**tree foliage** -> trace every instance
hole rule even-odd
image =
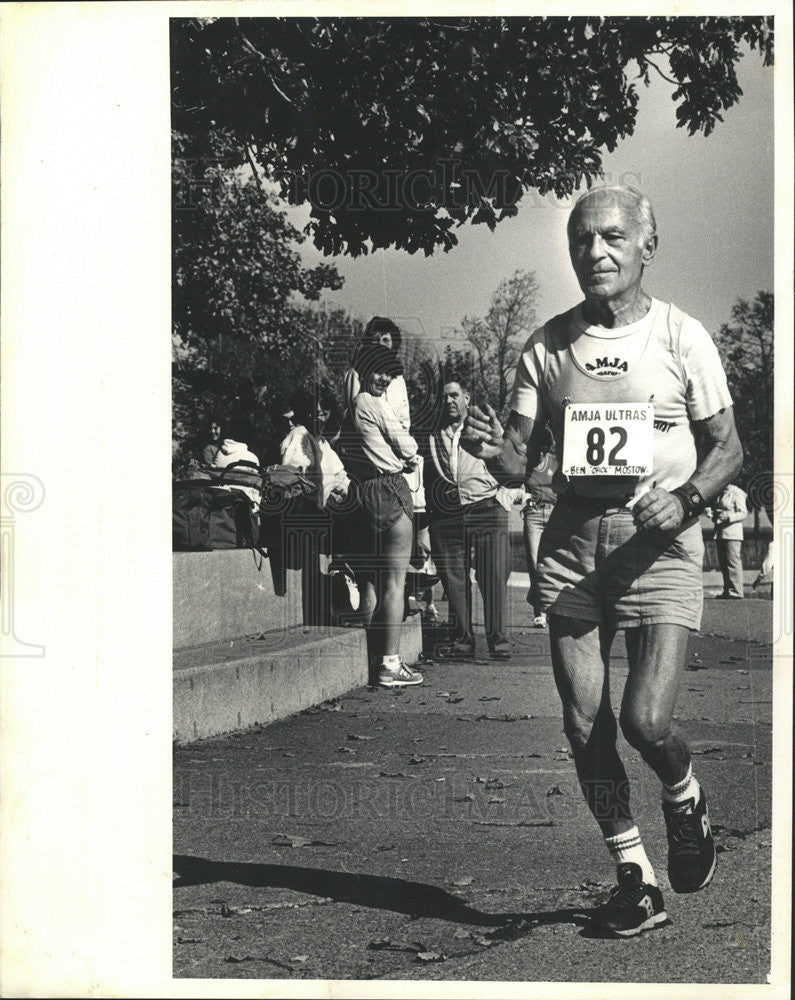
[[[457,243],[454,227],[468,221],[490,226],[515,213],[523,193],[531,189],[564,197],[601,175],[602,150],[610,151],[635,129],[639,81],[648,84],[653,72],[670,82],[678,126],[707,135],[741,94],[735,71],[744,45],[759,50],[767,66],[773,59],[773,17],[594,17],[358,18],[262,18],[178,19],[171,21],[173,127],[191,138],[194,157],[223,157],[228,167],[247,163],[278,184],[284,199],[311,206],[310,234],[323,253],[356,255],[389,246],[431,254],[438,246],[447,251]]]
[[[475,401],[489,403],[501,414],[507,406],[509,388],[523,345],[536,323],[536,301],[538,287],[534,272],[516,270],[512,276],[502,281],[493,294],[489,308],[484,318],[463,317],[462,326],[465,341],[457,346],[447,347],[445,361],[449,371],[468,383]]]
[[[765,491],[773,469],[774,385],[774,343],[773,339],[774,297],[770,291],[759,291],[753,301],[738,299],[733,307],[730,322],[722,324],[715,339],[722,358],[734,404],[735,419],[745,454],[744,464],[738,482],[749,494],[756,506],[762,505],[755,494]]]
[[[275,207],[252,177],[209,161],[198,161],[183,154],[190,141],[175,133],[172,204],[173,277],[172,289],[174,437],[179,459],[185,457],[210,417],[247,424],[251,448],[264,450],[274,435],[273,416],[311,371],[328,376],[322,360],[331,336],[354,338],[352,320],[341,311],[333,315],[307,307],[327,288],[340,288],[343,281],[332,264],[305,268],[297,248],[304,238]]]

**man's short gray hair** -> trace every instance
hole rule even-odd
[[[568,231],[571,232],[571,222],[581,204],[587,199],[597,193],[610,192],[627,196],[634,202],[641,228],[641,233],[643,242],[656,234],[656,222],[652,206],[647,196],[637,188],[629,185],[603,185],[592,188],[580,195],[573,207],[569,217]]]

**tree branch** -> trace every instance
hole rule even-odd
[[[255,47],[247,37],[240,26],[238,17],[234,19],[239,32],[244,47],[250,54],[254,55],[258,58],[262,72],[268,80],[271,85],[283,100],[292,105],[293,101],[287,96],[275,82],[266,68],[267,60],[266,56]]]
[[[665,81],[676,86],[680,86],[682,81],[677,80],[666,76],[652,60],[647,57],[643,59],[644,64],[651,66],[660,76]]]
[[[255,163],[249,143],[245,142],[245,149],[248,161],[259,188],[264,194],[264,187]]]

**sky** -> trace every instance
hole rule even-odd
[[[773,111],[774,69],[764,67],[758,52],[748,51],[739,64],[738,77],[743,94],[708,138],[677,129],[671,86],[653,73],[650,87],[639,84],[640,102],[635,132],[603,160],[607,180],[639,186],[650,198],[656,214],[660,243],[657,256],[646,276],[646,289],[654,296],[674,303],[701,321],[712,332],[729,319],[736,297],[752,298],[760,289],[773,290]],[[540,288],[537,305],[538,323],[574,305],[581,298],[568,258],[564,231],[570,202],[562,203],[530,191],[519,204],[518,216],[498,224],[493,233],[485,226],[466,225],[454,230],[460,243],[447,254],[440,250],[431,257],[394,250],[379,251],[367,257],[324,258],[307,240],[301,251],[308,264],[333,259],[346,282],[341,290],[325,295],[326,303],[343,306],[362,321],[375,314],[392,316],[407,333],[417,332],[430,339],[453,337],[464,315],[484,316],[497,283],[519,269],[535,271]],[[301,229],[309,218],[308,209],[289,209],[290,218]]]

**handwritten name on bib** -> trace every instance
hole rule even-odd
[[[651,474],[653,461],[654,407],[652,403],[592,404],[569,403],[565,410],[562,473],[567,476],[610,476],[643,477]]]

